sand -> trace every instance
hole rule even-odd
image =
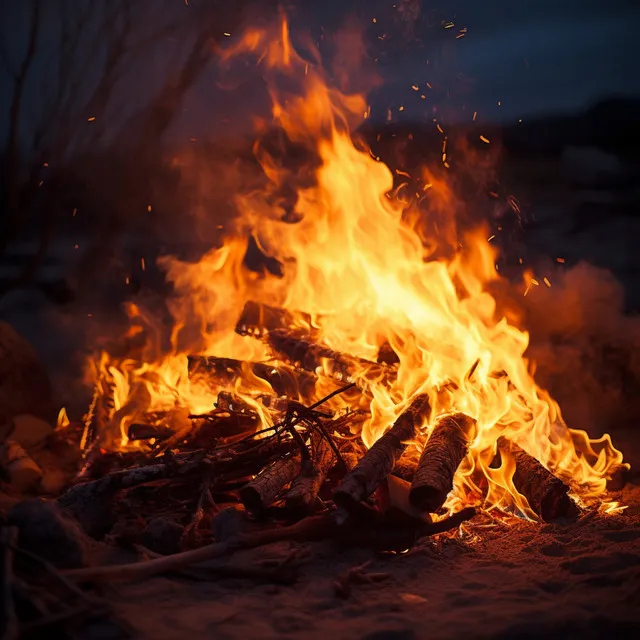
[[[157,577],[134,584],[109,585],[105,594],[117,617],[129,623],[141,638],[167,639],[188,637],[251,638],[411,639],[416,638],[635,638],[640,627],[640,487],[629,484],[621,495],[629,506],[621,515],[591,515],[573,523],[544,524],[522,521],[507,525],[482,516],[451,537],[427,538],[405,554],[380,554],[367,549],[337,549],[330,543],[303,544],[279,543],[235,554],[227,563],[255,566],[269,558],[281,559],[298,550],[298,581],[292,586],[258,583],[254,580],[213,577],[205,582],[181,577]],[[362,574],[383,574],[376,583],[357,580],[350,587],[350,594],[339,594],[334,582],[347,570],[369,561]]]

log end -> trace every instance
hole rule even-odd
[[[258,512],[264,509],[265,505],[263,504],[262,495],[255,487],[249,484],[241,488],[239,492],[240,498],[246,510],[252,512]]]
[[[433,513],[437,511],[445,502],[448,493],[436,487],[428,485],[421,485],[412,487],[409,494],[409,503],[415,508],[424,512]]]

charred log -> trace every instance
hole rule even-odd
[[[311,396],[318,378],[311,373],[297,370],[282,364],[275,365],[270,363],[251,363],[238,360],[211,356],[193,356],[188,356],[188,369],[190,378],[202,376],[214,384],[225,385],[232,385],[244,375],[252,374],[268,382],[278,396],[286,396],[292,398],[299,396]]]
[[[293,313],[286,310],[262,304],[252,301],[248,301],[245,305],[241,315],[236,325],[236,332],[242,335],[252,335],[258,337],[262,336],[274,330],[287,328],[298,324],[311,325],[311,319],[309,315],[301,312],[297,313]]]
[[[532,510],[546,522],[569,515],[576,507],[568,494],[570,487],[550,472],[537,460],[517,445],[502,436],[498,441],[498,448],[501,455],[511,455],[516,465],[513,477],[513,483],[518,492],[526,498]]]
[[[327,440],[318,435],[311,459],[303,461],[300,474],[293,481],[285,499],[287,507],[294,510],[308,509],[312,507],[325,480],[328,473],[336,460],[336,456]]]
[[[115,411],[115,400],[114,396],[115,388],[114,382],[110,375],[104,374],[99,377],[95,386],[93,398],[88,412],[84,419],[85,428],[81,443],[81,448],[86,451],[90,451],[98,435],[104,432]]]
[[[351,511],[358,503],[369,497],[380,483],[393,469],[407,447],[407,442],[415,436],[417,422],[421,419],[419,415],[428,410],[428,400],[426,396],[421,395],[416,397],[409,408],[398,417],[394,424],[367,452],[334,493],[334,501],[340,507]]]
[[[447,496],[453,488],[453,479],[456,471],[468,451],[468,437],[475,424],[475,419],[461,413],[446,415],[439,419],[426,443],[411,486],[410,499],[411,504],[421,510],[433,513],[443,505]]]
[[[306,371],[315,372],[320,369],[323,374],[335,380],[353,382],[356,374],[365,370],[372,375],[381,376],[394,374],[393,369],[383,365],[333,350],[328,347],[315,342],[311,336],[303,334],[297,334],[286,329],[280,329],[269,332],[267,342],[272,349]]]
[[[291,482],[300,472],[301,460],[299,455],[295,454],[279,460],[265,469],[255,479],[240,490],[240,497],[246,509],[250,511],[258,512],[273,504],[285,486]]]

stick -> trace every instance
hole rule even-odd
[[[15,527],[2,527],[0,530],[0,580],[2,580],[0,587],[0,637],[3,640],[13,640],[18,637],[18,619],[16,614],[13,593],[13,548],[17,542],[18,529]]]
[[[468,451],[468,437],[476,422],[473,418],[461,413],[454,413],[439,418],[425,446],[417,467],[410,491],[410,501],[413,506],[421,510],[433,513],[443,505],[447,496],[453,488],[453,478],[458,467]]]
[[[102,567],[91,567],[67,571],[66,576],[78,582],[100,582],[138,579],[172,571],[178,571],[187,566],[226,555],[241,549],[255,548],[283,540],[308,541],[326,538],[336,530],[336,524],[330,513],[306,518],[293,525],[286,527],[276,527],[269,529],[244,533],[223,542],[214,543],[202,548],[151,560],[145,562]]]
[[[334,503],[348,511],[353,509],[355,505],[368,497],[392,470],[407,446],[406,442],[414,437],[416,429],[415,424],[420,414],[428,403],[426,396],[420,395],[415,398],[410,407],[399,416],[392,427],[378,440],[371,447],[334,493]]]
[[[300,457],[297,453],[281,459],[265,469],[255,479],[240,490],[240,497],[246,509],[250,511],[259,511],[271,505],[276,499],[285,485],[291,482],[300,471],[301,461]]]
[[[369,540],[368,531],[339,527],[331,512],[320,515],[307,517],[294,525],[244,533],[223,542],[214,543],[201,548],[143,562],[120,565],[84,568],[65,571],[65,576],[78,582],[107,582],[140,579],[168,572],[179,571],[188,566],[223,556],[239,550],[259,547],[284,540],[307,542],[325,539],[334,536],[343,536],[344,542],[362,545]],[[420,523],[417,538],[438,534],[457,527],[463,522],[473,517],[475,513],[474,508],[467,508],[449,517],[435,523]]]
[[[518,492],[526,498],[532,510],[546,522],[568,515],[576,507],[568,494],[570,487],[550,472],[536,459],[514,443],[501,436],[498,441],[498,449],[502,455],[511,455],[515,462],[515,469],[513,477],[513,483]]]

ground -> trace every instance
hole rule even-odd
[[[214,635],[218,638],[309,638],[405,640],[424,638],[635,638],[640,625],[640,487],[628,484],[621,497],[630,506],[619,516],[590,515],[574,523],[544,524],[522,521],[508,526],[482,516],[453,537],[425,539],[405,554],[379,554],[363,548],[338,549],[329,542],[308,545],[282,542],[236,554],[224,561],[234,565],[255,566],[269,559],[283,559],[297,549],[298,579],[292,586],[259,583],[246,579],[212,577],[206,581],[177,577],[159,577],[135,583],[108,586],[105,593],[118,617],[128,622],[143,638],[164,639]],[[354,578],[346,588],[346,572],[355,567]],[[369,583],[356,579],[363,574],[376,579]],[[370,562],[358,574],[357,567]]]

